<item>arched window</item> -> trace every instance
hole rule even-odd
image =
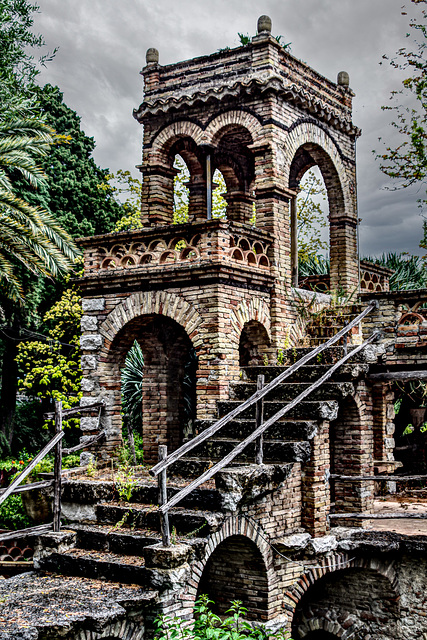
[[[213,176],[213,184],[214,188],[212,194],[212,217],[216,218],[227,219],[227,202],[223,195],[227,193],[227,189],[224,177],[222,173],[219,169],[216,169]]]
[[[173,206],[173,224],[182,224],[189,221],[189,195],[190,193],[187,184],[190,179],[190,173],[187,165],[181,155],[177,154],[174,160],[173,166],[178,172],[174,179]]]

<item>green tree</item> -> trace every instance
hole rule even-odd
[[[43,56],[38,60],[34,59],[33,51],[46,45],[41,35],[35,35],[32,31],[34,19],[33,14],[39,11],[39,6],[26,0],[0,0],[0,111],[9,110],[9,101],[17,96],[23,96],[28,97],[32,92],[34,81],[40,70],[40,66],[44,65],[51,56],[47,55]]]
[[[17,98],[10,104],[15,106],[13,115],[8,112],[0,115],[0,285],[12,299],[20,299],[23,295],[23,288],[13,258],[37,275],[55,276],[68,272],[73,261],[79,253],[76,246],[70,237],[47,210],[33,205],[16,193],[15,185],[17,173],[21,175],[31,187],[46,186],[46,176],[38,163],[40,159],[47,156],[52,146],[59,138],[40,116],[34,114],[34,104],[28,99]]]
[[[37,88],[36,93],[40,107],[46,118],[47,123],[60,135],[65,136],[69,139],[69,144],[55,146],[43,165],[48,180],[48,203],[49,209],[63,227],[74,237],[107,233],[113,231],[116,221],[123,216],[123,206],[115,199],[113,190],[104,189],[109,174],[108,170],[97,166],[92,156],[95,145],[93,138],[86,136],[80,127],[81,118],[63,102],[63,95],[59,88],[48,84],[41,88]]]
[[[427,136],[427,75],[426,40],[427,36],[426,15],[426,10],[422,9],[419,17],[412,18],[409,23],[410,30],[406,35],[411,44],[398,50],[394,57],[382,56],[391,66],[405,72],[406,76],[402,82],[402,88],[391,92],[390,100],[391,104],[382,107],[383,110],[390,111],[395,114],[395,118],[391,123],[392,127],[399,133],[399,142],[395,147],[387,146],[382,153],[375,155],[380,161],[380,168],[388,176],[396,181],[394,188],[405,188],[414,184],[425,185],[427,177],[427,154],[426,150]],[[414,4],[426,4],[427,0],[410,0]],[[418,200],[421,208],[427,201],[424,196]]]

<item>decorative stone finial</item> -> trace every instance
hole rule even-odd
[[[146,53],[146,63],[149,64],[154,63],[158,63],[159,61],[159,52],[157,49],[153,48],[149,48]]]
[[[349,74],[345,71],[341,71],[338,73],[337,80],[337,84],[344,87],[349,87]]]
[[[271,33],[272,27],[272,21],[270,17],[266,15],[263,15],[259,17],[257,25],[257,32],[258,34],[262,32],[267,32]]]

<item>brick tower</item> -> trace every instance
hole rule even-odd
[[[345,71],[338,74],[338,83],[331,82],[288,53],[271,34],[271,20],[265,15],[258,20],[258,33],[249,45],[162,67],[156,49],[147,50],[147,65],[142,72],[145,87],[144,100],[133,116],[145,127],[143,140],[141,229],[83,239],[86,272],[81,280],[84,315],[82,320],[83,388],[89,402],[103,397],[107,405],[104,425],[109,435],[107,450],[115,447],[121,439],[120,391],[120,369],[133,340],[140,342],[145,359],[143,402],[144,447],[147,462],[155,461],[158,443],[167,443],[171,450],[192,432],[183,389],[192,366],[197,378],[191,393],[197,397],[197,417],[209,418],[214,415],[217,400],[227,398],[229,382],[238,378],[241,364],[274,362],[277,349],[286,344],[297,344],[302,330],[291,288],[297,279],[296,202],[299,182],[307,169],[318,164],[327,188],[330,216],[331,286],[352,289],[358,284],[357,219],[355,181],[355,141],[360,131],[351,123],[352,94]],[[179,153],[189,167],[189,222],[173,225],[175,157]],[[227,220],[212,219],[212,177],[216,168],[222,172],[227,188]],[[95,418],[83,418],[82,427],[89,435],[95,427]],[[255,208],[256,224],[250,223]]]

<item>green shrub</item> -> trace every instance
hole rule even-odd
[[[280,630],[274,633],[259,625],[255,627],[244,619],[247,612],[240,601],[232,601],[227,612],[228,617],[223,620],[211,610],[212,601],[206,595],[202,595],[196,602],[194,608],[195,620],[188,624],[177,617],[161,616],[156,620],[157,630],[156,640],[172,640],[176,639],[201,640],[292,640],[286,632]]]
[[[23,505],[21,495],[15,494],[8,497],[0,506],[0,527],[3,529],[19,530],[31,526],[31,521],[26,514]]]

